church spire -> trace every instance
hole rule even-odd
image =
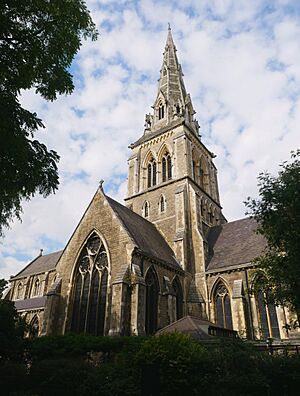
[[[172,36],[172,32],[169,23],[167,38],[163,56],[163,61],[160,73],[157,96],[153,107],[155,111],[153,115],[146,115],[145,132],[156,130],[169,125],[171,123],[176,120],[184,120],[198,136],[198,124],[193,116],[195,112],[193,108],[190,96],[186,91],[183,79],[182,69],[177,57],[177,50]]]

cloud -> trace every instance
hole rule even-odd
[[[46,199],[38,196],[24,204],[23,223],[14,222],[1,243],[0,277],[16,273],[43,248],[45,253],[62,248],[72,233],[97,188],[100,179],[105,179],[105,191],[120,201],[126,196],[127,159],[130,154],[128,144],[138,139],[143,133],[144,114],[149,112],[155,99],[168,21],[171,25],[179,59],[182,64],[186,86],[191,95],[201,127],[202,142],[216,154],[221,199],[225,215],[229,221],[243,216],[245,211],[243,202],[248,195],[257,196],[256,177],[263,169],[276,173],[280,162],[289,158],[289,152],[299,146],[300,104],[300,41],[300,14],[294,1],[266,2],[262,0],[244,1],[185,0],[184,2],[147,0],[136,1],[91,0],[87,2],[100,31],[98,42],[84,42],[70,69],[74,73],[75,89],[71,96],[63,97],[52,103],[47,103],[32,91],[24,92],[21,100],[26,107],[37,112],[47,127],[36,136],[60,154],[60,188],[56,194]]]

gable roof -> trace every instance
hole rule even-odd
[[[176,259],[173,251],[155,226],[155,225],[131,210],[107,196],[106,197],[108,202],[113,210],[117,215],[140,251],[152,257],[165,262],[177,269],[183,270]]]
[[[210,229],[207,237],[209,249],[209,257],[207,261],[207,271],[249,263],[261,254],[266,245],[266,239],[261,235],[256,233],[257,223],[253,218],[245,218],[213,227]]]
[[[57,263],[62,253],[62,249],[61,251],[54,252],[46,255],[40,255],[32,261],[22,270],[16,275],[11,279],[15,279],[27,276],[45,272],[55,269]]]
[[[156,332],[155,335],[161,335],[161,334],[177,332],[185,334],[197,340],[211,340],[216,336],[220,337],[224,337],[237,338],[237,332],[233,330],[223,328],[207,320],[192,316],[186,316],[164,327]]]

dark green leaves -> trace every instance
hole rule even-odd
[[[20,105],[18,98],[21,91],[33,88],[46,100],[52,101],[62,94],[70,94],[74,88],[72,77],[68,70],[74,57],[81,45],[82,38],[90,38],[94,41],[97,37],[97,31],[84,2],[80,0],[29,0],[25,1],[13,0],[0,1],[0,235],[3,235],[3,227],[7,227],[15,215],[20,220],[22,198],[27,200],[37,193],[41,194],[45,197],[57,189],[59,183],[57,165],[59,158],[57,153],[48,149],[45,145],[34,139],[35,131],[45,126],[35,113],[31,113]]]
[[[300,150],[291,153],[291,163],[285,162],[280,165],[280,170],[276,178],[268,173],[261,173],[258,178],[259,182],[259,199],[254,199],[248,198],[246,205],[249,209],[249,214],[255,218],[259,224],[258,232],[265,236],[267,243],[267,248],[265,254],[256,260],[256,264],[262,269],[266,276],[261,278],[262,280],[258,286],[266,291],[271,289],[276,303],[288,304],[299,313],[300,309],[300,204]]]

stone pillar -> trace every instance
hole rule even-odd
[[[145,296],[146,288],[145,282],[141,274],[140,269],[137,264],[132,264],[131,285],[132,289],[131,300],[131,335],[145,335],[145,314],[146,306],[145,308],[146,300]]]
[[[237,279],[239,280],[234,280],[233,284],[232,303],[231,309],[232,311],[232,315],[233,329],[237,331],[242,338],[247,338],[247,331],[246,318],[247,312],[245,312],[244,296],[243,291],[243,283],[242,279]]]

